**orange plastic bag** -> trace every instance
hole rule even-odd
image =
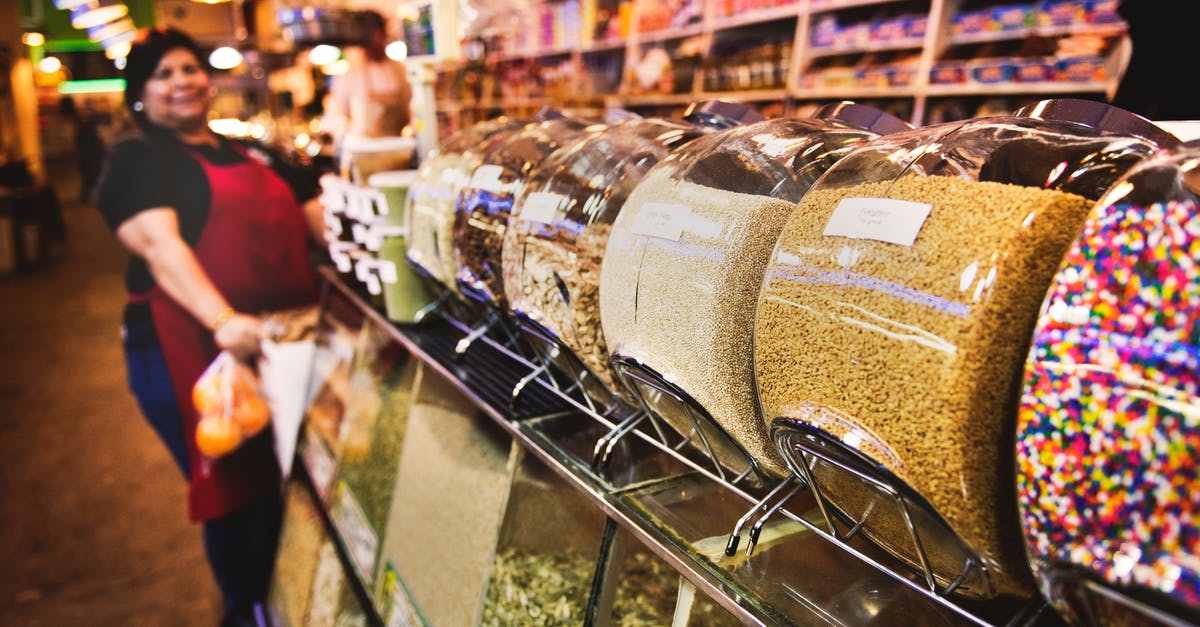
[[[259,381],[254,372],[228,352],[221,352],[201,375],[193,387],[193,403],[200,417],[195,436],[198,449],[206,456],[214,459],[227,455],[238,448],[244,440],[254,436],[270,423],[271,413],[266,401],[259,393]]]

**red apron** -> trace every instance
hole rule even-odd
[[[254,314],[316,302],[317,286],[306,255],[307,231],[306,220],[289,187],[274,172],[239,149],[248,161],[229,165],[213,165],[193,150],[192,155],[203,166],[212,194],[208,217],[193,252],[215,287],[237,311]],[[198,417],[192,402],[192,386],[219,351],[207,326],[195,318],[156,285],[146,295],[182,416],[190,466],[189,511],[193,521],[205,521],[234,513],[280,487],[270,428],[243,444],[234,453],[215,461],[206,459],[196,448],[195,433]]]

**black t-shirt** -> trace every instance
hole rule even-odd
[[[191,246],[197,242],[207,219],[212,197],[212,191],[202,166],[183,144],[172,133],[149,128],[141,134],[116,144],[107,151],[95,196],[96,205],[113,232],[127,220],[142,211],[158,207],[170,207],[176,209],[181,237]],[[318,183],[315,173],[291,166],[276,154],[257,145],[247,145],[247,149],[256,151],[286,183],[299,203],[304,203],[317,195]],[[229,165],[246,161],[246,156],[235,148],[231,141],[220,138],[217,146],[192,146],[192,150],[213,165]],[[136,255],[130,257],[126,275],[126,286],[130,293],[142,293],[154,286],[155,282],[144,260]]]

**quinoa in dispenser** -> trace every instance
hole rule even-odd
[[[513,133],[494,136],[481,147],[483,158],[457,197],[453,237],[453,255],[457,269],[455,277],[460,291],[474,301],[501,308],[505,306],[501,260],[502,242],[513,204],[526,185],[535,168],[556,151],[586,136],[603,130],[607,126],[561,115],[553,110],[540,113],[540,119]]]
[[[409,209],[405,216],[408,241],[407,258],[418,271],[444,289],[456,290],[455,275],[457,269],[453,256],[452,240],[456,201],[458,194],[482,159],[480,145],[499,133],[512,133],[529,122],[525,120],[503,117],[478,123],[447,138],[436,152],[423,160],[409,194]]]
[[[859,145],[886,133],[909,128],[904,122],[872,107],[842,103],[825,108],[812,118],[774,119],[732,128],[697,139],[660,162],[638,184],[615,219],[601,270],[599,303],[603,330],[618,376],[652,415],[686,438],[702,455],[714,458],[720,471],[758,483],[767,475],[785,476],[787,471],[774,452],[758,411],[753,382],[751,331],[759,286],[780,229],[809,186],[832,164]]]
[[[744,116],[762,117],[743,105],[711,101],[690,106],[682,122],[651,118],[627,121],[556,152],[538,168],[515,205],[504,240],[502,263],[508,302],[532,346],[564,372],[579,377],[589,398],[609,407],[616,395],[626,396],[612,373],[598,309],[601,264],[613,222],[632,190],[653,166],[675,150],[707,132],[739,123]]]
[[[783,229],[765,277],[755,320],[755,372],[763,414],[775,443],[793,473],[809,477],[841,517],[945,592],[973,598],[1033,592],[1021,547],[1012,479],[1012,446],[1021,369],[1040,305],[1056,269],[1096,199],[1124,172],[1158,148],[1178,141],[1143,118],[1096,102],[1051,99],[1009,115],[932,126],[887,137],[860,148],[831,168],[798,206]]]
[[[1017,493],[1030,563],[1044,595],[1073,622],[1111,625],[1153,621],[1194,623],[1200,620],[1200,475],[1200,209],[1200,142],[1143,162],[1112,188],[1091,211],[1080,235],[1071,246],[1042,305],[1026,366],[1017,427]],[[1092,591],[1092,584],[1115,590],[1147,606],[1138,612]]]

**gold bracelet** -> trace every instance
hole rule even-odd
[[[215,333],[231,318],[236,314],[235,308],[228,306],[223,310],[222,310],[209,326],[212,332]]]

